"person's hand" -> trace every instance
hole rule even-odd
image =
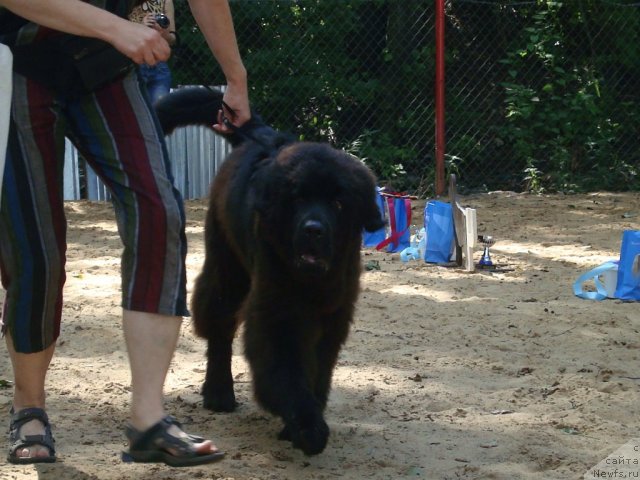
[[[171,50],[169,45],[159,32],[154,29],[142,24],[133,22],[126,20],[119,22],[117,27],[108,41],[117,49],[138,64],[154,65],[159,62],[168,60]]]
[[[248,93],[246,87],[237,86],[229,84],[224,94],[223,99],[224,104],[230,108],[224,108],[218,112],[218,123],[213,125],[213,129],[217,132],[224,135],[232,133],[232,129],[224,123],[224,118],[237,127],[241,126],[251,118],[250,105],[249,107]]]
[[[170,46],[175,42],[175,36],[173,39],[172,36],[176,34],[168,29],[170,28],[164,28],[157,23],[155,12],[146,14],[141,23],[146,26],[155,30],[168,42]]]
[[[158,24],[156,21],[156,14],[152,13],[147,13],[149,14],[146,14],[141,23],[146,26],[153,29],[158,31],[161,33],[163,29]]]

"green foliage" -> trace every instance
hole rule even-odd
[[[193,17],[187,0],[174,0],[175,20],[179,41],[178,45],[174,47],[169,63],[171,68],[174,86],[183,85],[203,84],[216,85],[224,83],[224,77],[213,57]]]
[[[341,117],[358,109],[366,109],[380,88],[379,81],[369,74],[361,59],[349,55],[349,40],[357,37],[360,26],[356,3],[348,3],[337,9],[334,2],[309,1],[285,3],[260,0],[244,4],[242,8],[245,21],[239,23],[238,31],[247,68],[251,75],[251,96],[256,106],[269,121],[279,128],[294,131],[304,139],[323,139],[338,143],[341,139],[341,132],[349,128],[341,123]],[[272,76],[272,81],[258,80]],[[336,29],[338,23],[342,28]]]
[[[617,138],[624,134],[625,126],[611,116],[614,106],[610,92],[602,88],[603,79],[597,68],[597,58],[571,55],[572,47],[566,28],[568,24],[585,23],[588,19],[580,9],[567,10],[561,2],[539,2],[540,7],[531,15],[532,24],[523,30],[517,44],[502,61],[507,69],[508,80],[501,83],[505,92],[504,124],[498,129],[499,136],[512,146],[513,155],[522,159],[526,166],[522,174],[525,188],[539,192],[547,188],[555,190],[587,190],[595,188],[624,188],[623,179],[636,176],[633,167],[620,158],[613,147]]]
[[[407,175],[402,162],[413,158],[414,152],[394,145],[388,133],[379,131],[367,130],[346,148],[348,152],[358,157],[368,166],[379,174],[383,178],[397,181],[399,176]]]
[[[433,81],[433,46],[431,39],[419,34],[408,40],[405,34],[415,28],[416,16],[424,13],[431,0],[400,2],[385,0],[307,0],[289,1],[256,0],[231,2],[238,41],[250,78],[250,93],[252,104],[270,124],[279,129],[295,133],[300,139],[329,141],[337,146],[359,151],[383,182],[407,176],[402,164],[421,162],[425,159],[424,124],[430,113],[415,100],[424,98],[424,86]],[[196,42],[194,35],[200,35],[192,19],[187,16],[188,8],[185,0],[177,0],[176,11],[183,10],[177,22],[183,44],[173,71],[176,84],[224,82],[222,76],[210,59],[203,41]],[[404,184],[420,181],[405,179]],[[194,62],[193,58],[208,60]]]
[[[446,169],[470,188],[547,191],[639,189],[640,149],[639,143],[640,9],[624,2],[605,0],[554,1],[542,0],[522,2],[452,0],[447,3],[446,52]],[[231,0],[238,41],[249,74],[252,104],[272,126],[298,135],[300,139],[328,141],[363,158],[383,182],[399,190],[426,192],[434,182],[435,168],[433,159],[435,50],[432,0]],[[224,78],[195,25],[186,0],[176,0],[176,24],[182,41],[172,62],[174,84],[224,84]]]

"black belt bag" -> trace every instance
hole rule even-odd
[[[133,69],[134,65],[132,61],[109,44],[97,39],[68,35],[61,35],[52,38],[43,40],[32,44],[12,47],[14,71],[47,87],[59,95],[72,98],[88,93],[93,92],[125,75]]]

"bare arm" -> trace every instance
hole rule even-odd
[[[251,116],[249,108],[247,80],[247,73],[241,58],[238,47],[228,0],[189,0],[190,7],[211,51],[221,67],[227,82],[227,89],[224,96],[224,101],[234,110],[235,115],[229,117],[235,125],[240,125],[247,121]],[[220,132],[228,132],[228,128],[220,123],[213,127]],[[230,112],[226,112],[228,116]]]
[[[175,44],[177,39],[176,34],[169,33],[170,32],[177,32],[177,27],[175,23],[175,19],[174,8],[173,0],[166,0],[165,5],[165,13],[169,20],[170,20],[170,24],[168,28],[168,32],[168,37],[163,36],[168,42],[171,46]]]
[[[77,35],[98,38],[106,41],[137,63],[144,63],[151,64],[168,59],[170,52],[169,46],[159,33],[142,25],[131,22],[92,5],[79,0],[0,0],[0,5],[29,20],[44,26],[57,30]]]

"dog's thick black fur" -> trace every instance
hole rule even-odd
[[[309,455],[323,452],[330,432],[323,416],[329,393],[332,374],[340,349],[347,337],[359,291],[361,232],[378,230],[383,224],[375,199],[375,178],[363,164],[349,155],[326,144],[298,142],[273,130],[255,116],[250,123],[232,135],[233,151],[223,164],[213,182],[205,228],[206,255],[202,271],[196,280],[191,304],[196,333],[208,340],[208,365],[203,390],[204,406],[215,411],[233,411],[236,406],[231,368],[232,344],[237,327],[244,320],[245,355],[251,368],[255,397],[263,408],[282,418],[285,427],[279,435]],[[180,125],[195,124],[213,124],[221,102],[221,93],[209,89],[192,87],[173,92],[157,105],[161,122],[167,132]]]

